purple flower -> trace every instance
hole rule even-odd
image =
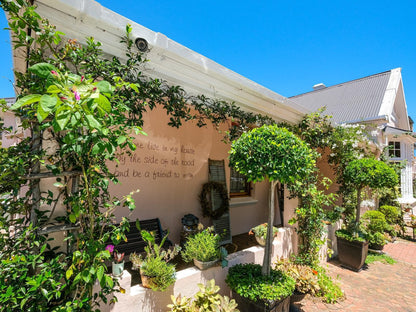
[[[111,245],[107,245],[105,248],[105,250],[107,250],[111,253],[109,254],[113,253],[114,249],[115,246],[110,244]]]
[[[77,91],[73,91],[75,97],[75,101],[76,99],[77,101],[80,100],[80,95]]]

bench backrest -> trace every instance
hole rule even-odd
[[[127,238],[127,242],[123,241],[115,247],[118,252],[124,252],[126,256],[133,252],[140,253],[144,252],[144,247],[148,245],[143,239],[139,231],[136,226],[136,222],[134,221],[129,223],[130,227],[129,231],[125,233]],[[159,218],[143,220],[139,221],[141,229],[146,230],[154,233],[155,237],[156,244],[160,244],[163,238],[166,234],[166,231],[163,231]],[[167,238],[164,245],[165,249],[172,245],[172,244]]]

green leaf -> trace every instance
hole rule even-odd
[[[41,287],[41,292],[44,297],[47,298],[48,298],[48,291],[46,289],[42,288]]]
[[[60,182],[56,182],[52,185],[59,188],[61,188],[65,186]]]
[[[90,128],[97,129],[101,129],[101,124],[93,117],[95,116],[90,115],[86,115],[85,117],[90,127]]]
[[[125,136],[121,136],[117,138],[117,145],[122,145],[127,139],[127,137]]]
[[[48,63],[38,63],[29,68],[28,70],[34,74],[42,78],[45,78],[51,75],[51,71],[57,71],[56,67]]]
[[[104,287],[105,283],[104,272],[104,268],[103,266],[99,266],[97,269],[97,279],[99,280],[101,287]]]
[[[57,87],[57,86],[53,84],[54,85],[50,85],[47,89],[47,92],[50,93],[54,94],[62,92],[61,91],[61,89]]]
[[[113,280],[109,275],[105,275],[106,284],[111,288],[113,288],[114,284]]]
[[[76,216],[74,214],[70,214],[69,217],[70,222],[72,223],[76,223]]]
[[[43,95],[40,100],[37,110],[37,117],[39,121],[40,122],[41,122],[52,112],[56,105],[57,101],[57,96]]]
[[[70,112],[66,109],[62,107],[62,108],[57,111],[55,119],[60,129],[60,130],[64,130],[69,121],[71,116]]]
[[[72,265],[66,272],[66,279],[70,279],[70,278],[73,274],[73,272]]]
[[[32,104],[33,103],[40,101],[41,97],[41,95],[37,94],[33,94],[25,96],[24,97],[20,99],[13,105],[12,105],[10,109],[12,110],[16,110],[23,106]]]
[[[101,93],[112,93],[112,88],[110,83],[106,81],[103,80],[96,83],[97,88],[98,88]]]
[[[95,99],[95,101],[101,109],[108,113],[110,113],[112,108],[111,109],[111,104],[109,100],[104,95],[100,94],[98,98]]]

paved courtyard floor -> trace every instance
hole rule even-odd
[[[398,261],[396,264],[373,263],[360,272],[357,273],[341,267],[337,261],[328,262],[327,268],[331,276],[335,277],[339,276],[339,282],[347,298],[338,304],[325,304],[317,298],[307,297],[291,311],[308,312],[329,311],[362,312],[416,312],[416,243],[403,240],[399,240],[394,243],[389,244],[384,247],[384,251],[393,258]]]

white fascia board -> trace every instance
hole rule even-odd
[[[390,76],[380,108],[379,112],[379,116],[385,115],[390,116],[392,115],[393,110],[396,96],[399,86],[399,84],[401,80],[401,68],[395,68],[397,69],[392,69],[391,72]]]
[[[125,33],[126,24],[132,24],[132,38],[144,38],[149,44],[150,50],[146,56],[151,61],[145,64],[143,72],[150,76],[164,79],[169,83],[180,85],[191,95],[201,94],[234,102],[243,109],[248,111],[266,114],[278,121],[286,121],[292,123],[298,123],[309,111],[290,100],[193,51],[161,34],[152,31],[110,10],[91,0],[40,0],[35,2],[38,6],[38,13],[47,18],[70,38],[74,38],[85,44],[85,37],[91,36],[102,43],[102,48],[105,53],[124,59],[125,45],[120,43],[120,39]]]

